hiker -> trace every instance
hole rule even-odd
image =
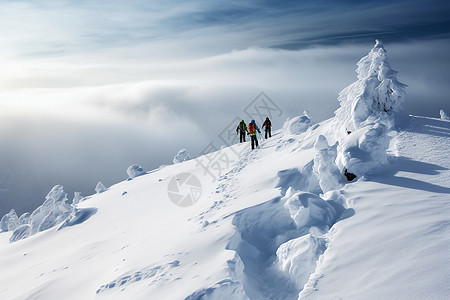
[[[256,124],[254,119],[249,123],[248,128],[248,134],[250,135],[251,139],[251,147],[252,151],[255,147],[258,147],[258,142],[256,134],[256,132],[257,130],[259,134],[261,134],[260,130]]]
[[[267,139],[269,135],[270,138],[271,136],[271,122],[267,116],[266,119],[263,124],[262,127],[263,129],[265,126],[265,139]]]
[[[244,121],[245,120],[241,120],[241,121],[237,127],[236,130],[237,134],[240,134],[240,143],[245,142],[245,135],[246,131],[248,133],[247,127]]]

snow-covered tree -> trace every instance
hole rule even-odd
[[[95,188],[96,193],[98,194],[103,192],[107,190],[106,186],[101,182],[98,182],[98,183]]]
[[[175,156],[173,159],[173,163],[175,164],[183,162],[191,159],[191,158],[187,150],[185,149],[181,149]]]
[[[369,53],[358,62],[356,71],[358,75],[358,80],[341,91],[338,98],[341,107],[335,112],[336,116],[348,131],[353,131],[360,128],[366,123],[374,122],[376,119],[383,123],[389,128],[395,127],[396,114],[402,111],[405,100],[405,84],[399,82],[396,77],[398,72],[393,70],[390,65],[387,58],[386,51],[381,41],[377,40],[375,45]]]
[[[80,203],[82,201],[83,197],[81,194],[81,192],[74,192],[74,196],[72,201],[72,205],[76,205]]]
[[[11,209],[11,211],[2,217],[0,221],[0,231],[13,231],[19,224],[19,219],[14,209]]]
[[[127,169],[128,179],[130,180],[139,176],[146,174],[146,173],[142,167],[138,164],[132,164],[134,165],[130,165]]]
[[[31,227],[31,234],[46,230],[60,223],[69,216],[73,209],[71,205],[67,203],[68,199],[67,197],[67,193],[65,193],[62,185],[55,185],[47,195],[43,204],[33,211],[29,219]]]
[[[442,108],[440,111],[440,119],[445,120],[450,120],[450,119],[446,113]]]

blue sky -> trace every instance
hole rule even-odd
[[[331,117],[338,106],[337,98],[339,91],[356,80],[355,63],[370,50],[376,38],[384,42],[393,68],[399,71],[399,80],[407,84],[407,113],[437,116],[441,107],[449,112],[450,76],[450,3],[446,1],[247,1],[166,1],[0,1],[0,140],[0,214],[14,206],[20,213],[39,204],[54,184],[63,184],[68,192],[79,191],[89,195],[100,179],[108,186],[125,178],[127,166],[138,162],[147,170],[169,162],[180,148],[187,148],[194,157],[212,140],[263,90],[282,108],[284,113],[273,125],[279,128],[283,120],[309,110],[318,121]]]

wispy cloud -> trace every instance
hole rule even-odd
[[[447,1],[433,0],[424,5],[422,0],[404,1],[379,1],[375,2],[359,1],[316,1],[312,2],[290,1],[275,2],[263,1],[248,2],[236,1],[206,1],[202,0],[188,1],[116,1],[100,2],[67,0],[63,1],[33,1],[1,1],[0,6],[0,26],[2,33],[0,44],[3,53],[20,57],[64,55],[117,48],[130,47],[131,51],[135,45],[146,45],[152,54],[151,48],[154,44],[161,51],[160,45],[173,45],[166,54],[171,55],[171,51],[181,46],[185,52],[199,52],[206,51],[208,55],[227,52],[233,49],[241,49],[253,46],[292,48],[320,43],[334,43],[338,41],[367,37],[372,40],[374,35],[386,35],[386,39],[404,39],[449,33],[442,25],[449,24],[450,5]]]

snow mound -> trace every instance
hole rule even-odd
[[[285,195],[288,188],[290,187],[294,189],[299,190],[307,191],[315,193],[321,193],[322,191],[316,176],[314,176],[313,171],[314,162],[313,160],[308,163],[300,170],[297,168],[290,169],[279,171],[278,174],[279,180],[276,186],[281,188],[281,194]]]
[[[319,256],[323,254],[326,248],[326,242],[324,238],[320,238],[310,234],[291,240],[281,245],[277,250],[278,264],[281,270],[282,270],[290,276],[295,283],[298,289],[302,289],[306,282],[308,281],[310,274],[314,272]]]
[[[313,123],[312,119],[309,117],[307,112],[304,112],[303,115],[299,116],[293,118],[288,120],[283,124],[282,131],[284,135],[297,135],[302,133],[306,131]]]
[[[372,125],[368,125],[356,131],[349,135],[341,141],[338,147],[337,165],[340,170],[345,170],[359,177],[369,174],[376,173],[389,163],[389,157],[386,151],[389,146],[389,140],[387,127],[379,123]]]
[[[335,113],[337,118],[341,123],[345,130],[352,132],[377,119],[389,128],[395,127],[396,115],[402,111],[406,97],[405,94],[405,84],[399,82],[396,77],[398,72],[393,70],[389,64],[383,44],[377,39],[376,43],[367,56],[363,57],[357,64],[357,69],[356,69],[358,80],[341,91],[338,98],[341,107]]]
[[[335,162],[337,155],[337,148],[338,144],[337,142],[332,146],[330,147],[326,138],[321,134],[317,139],[314,145],[315,152],[314,161],[313,171],[315,175],[319,182],[320,187],[324,193],[333,190],[339,189],[342,187],[341,180],[342,175],[340,171]]]
[[[24,239],[28,237],[32,234],[31,226],[28,224],[24,224],[15,229],[12,235],[9,240],[10,244],[11,243]]]
[[[105,185],[101,182],[98,182],[98,183],[95,188],[96,193],[98,194],[106,191],[107,189]]]
[[[175,156],[173,159],[173,163],[175,164],[183,162],[191,159],[191,158],[187,150],[185,149],[181,149]]]
[[[443,120],[450,120],[450,119],[446,113],[442,108],[440,111],[440,119]]]
[[[127,168],[128,180],[130,180],[142,175],[146,174],[146,173],[143,168],[139,165],[137,164],[133,164]]]
[[[338,215],[334,207],[317,195],[306,192],[298,192],[288,198],[284,206],[288,210],[291,217],[294,221],[298,229],[299,228],[309,228],[313,227],[320,230],[320,232],[326,232],[335,222],[338,216]]]
[[[65,227],[68,227],[83,223],[84,222],[97,212],[97,208],[83,208],[81,209],[75,208],[72,212],[58,228],[58,230],[60,230]]]

